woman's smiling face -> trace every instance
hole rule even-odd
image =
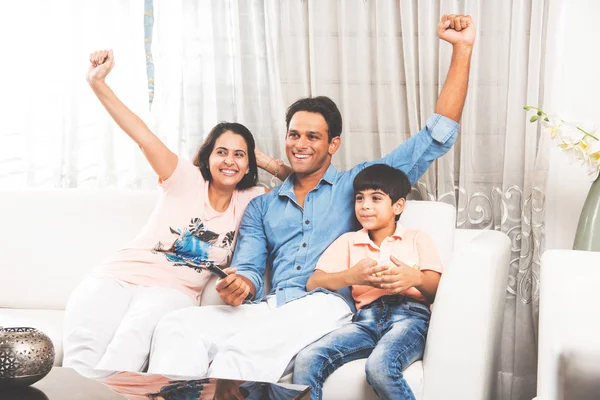
[[[221,188],[228,188],[235,189],[236,185],[242,180],[245,174],[249,172],[248,148],[246,142],[242,136],[230,131],[226,131],[217,138],[213,149],[209,159],[209,168],[212,179],[211,183]]]

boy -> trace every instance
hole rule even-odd
[[[332,291],[352,285],[352,294],[358,310],[351,323],[334,331],[302,350],[296,357],[294,372],[294,383],[312,386],[311,399],[321,399],[323,383],[327,377],[342,365],[356,359],[367,358],[366,368],[367,380],[381,399],[415,399],[401,372],[423,355],[430,314],[429,306],[434,300],[442,270],[440,258],[432,241],[424,232],[405,229],[397,222],[405,206],[406,197],[411,189],[409,179],[402,171],[383,164],[375,164],[358,173],[353,183],[355,196],[355,214],[363,229],[357,232],[346,233],[333,242],[320,258],[306,286],[307,292],[321,287]],[[377,264],[389,266],[383,273],[371,274],[371,268]]]

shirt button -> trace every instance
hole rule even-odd
[[[296,268],[297,270],[301,270],[301,266],[297,266]]]
[[[302,245],[303,248],[307,246],[306,242],[305,244],[304,242]]]
[[[308,225],[310,222],[309,220],[306,220],[305,223],[306,224]]]

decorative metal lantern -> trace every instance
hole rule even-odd
[[[47,335],[37,329],[25,327],[5,328],[0,327],[0,388],[4,388],[30,385],[41,379],[49,373],[53,366],[55,355],[55,351],[53,343]]]

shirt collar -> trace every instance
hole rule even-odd
[[[295,174],[291,173],[286,179],[279,188],[278,193],[279,196],[289,196],[294,193],[294,189],[293,185]],[[317,185],[317,187],[323,182],[333,185],[337,176],[338,172],[336,168],[331,163],[323,176]]]
[[[360,231],[356,232],[354,243],[356,245],[365,244],[369,244],[373,245],[374,244],[370,238],[367,230],[363,228]],[[395,239],[399,239],[402,240],[405,235],[406,230],[401,224],[397,222],[395,231],[391,237]]]

